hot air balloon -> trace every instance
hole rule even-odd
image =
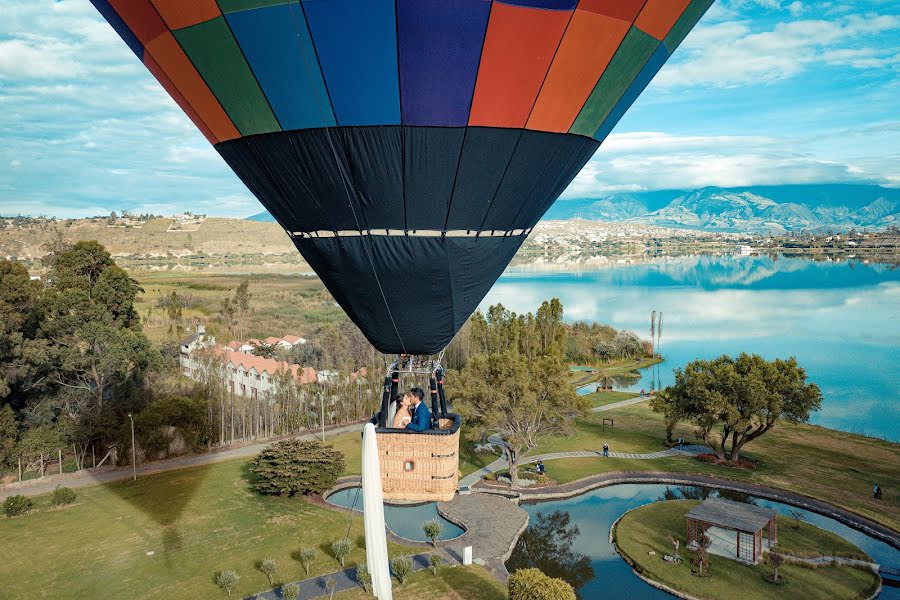
[[[573,179],[707,9],[713,0],[219,0],[90,0],[281,226],[345,311],[377,349],[387,354],[434,355],[447,345],[492,286],[540,218]],[[385,396],[397,375],[412,368],[429,377],[439,417],[458,435],[459,420],[442,403],[442,368],[409,358],[390,367]],[[383,469],[384,480],[412,481],[410,472],[432,460],[423,458]],[[455,488],[457,456],[432,477],[450,477],[442,489]],[[421,490],[426,497],[446,496],[447,492]]]

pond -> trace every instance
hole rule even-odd
[[[384,504],[384,511],[385,521],[389,530],[399,537],[414,541],[430,541],[425,536],[422,529],[423,523],[435,519],[442,523],[444,528],[438,540],[443,541],[453,539],[463,534],[466,531],[438,514],[436,502],[411,505],[398,505]],[[345,508],[351,508],[362,513],[363,498],[357,486],[340,490],[330,495],[325,499],[328,503]]]
[[[623,514],[632,509],[661,499],[700,498],[710,494],[719,495],[717,491],[691,486],[671,486],[651,484],[621,484],[598,489],[569,499],[522,505],[529,514],[530,526],[540,524],[538,513],[544,516],[544,522],[558,529],[558,524],[546,519],[557,510],[568,516],[570,524],[578,527],[580,534],[564,542],[574,553],[587,556],[585,565],[562,569],[559,573],[567,573],[576,581],[583,581],[580,591],[583,598],[625,598],[637,600],[670,599],[670,595],[648,585],[637,577],[608,541],[610,526]],[[809,511],[801,510],[803,520],[823,529],[836,533],[856,545],[872,557],[875,562],[897,568],[900,564],[900,552],[892,547],[827,517]],[[795,507],[742,494],[723,492],[730,499],[750,502],[776,510],[780,514],[790,516]],[[885,586],[880,598],[888,600],[900,600],[900,589]],[[585,568],[588,561],[593,572]]]
[[[556,296],[563,303],[566,321],[582,320],[604,323],[649,337],[651,310],[664,312],[660,350],[666,362],[642,371],[639,379],[614,381],[615,388],[633,391],[657,389],[673,382],[673,370],[696,358],[707,359],[723,354],[758,353],[768,358],[796,356],[812,381],[822,387],[823,408],[812,416],[813,424],[900,441],[900,388],[897,384],[896,365],[900,363],[900,347],[897,322],[900,317],[900,270],[855,262],[833,263],[781,257],[704,255],[660,258],[647,263],[614,265],[596,270],[556,272],[523,267],[510,269],[501,277],[481,304],[482,309],[499,302],[516,313],[535,311],[542,301]]]

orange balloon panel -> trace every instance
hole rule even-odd
[[[121,18],[133,33],[144,46],[168,30],[165,24],[149,0],[109,0],[109,4],[114,8]]]
[[[573,11],[555,11],[521,7],[495,3],[492,8],[481,58],[469,120],[470,126],[524,127],[535,100],[571,15]]]
[[[645,4],[647,0],[580,0],[577,9],[604,15],[628,22],[633,22],[635,18]]]
[[[593,89],[597,81],[611,60],[630,26],[627,22],[592,12],[584,11],[579,8],[573,16],[551,66],[527,125],[529,129],[559,132],[567,132]]]
[[[646,4],[635,22],[637,27],[660,41],[664,39],[689,4],[691,0],[648,0]]]
[[[222,14],[215,0],[151,0],[154,5],[170,29],[174,30],[187,27],[216,18]]]
[[[171,33],[167,32],[146,45],[146,50],[153,58],[215,136],[221,141],[238,138],[240,134],[220,104]]]
[[[162,69],[149,53],[145,53],[144,60],[145,66],[191,120],[211,144],[215,145],[219,141],[212,132]]]

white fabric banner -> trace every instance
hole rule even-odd
[[[372,423],[365,425],[363,433],[362,456],[362,482],[366,552],[368,569],[372,580],[372,589],[376,598],[380,600],[392,600],[392,583],[390,573],[386,537],[386,527],[384,518],[383,494],[375,427]]]

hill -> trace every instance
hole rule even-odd
[[[696,190],[672,190],[614,194],[601,198],[558,201],[545,215],[545,219],[566,220],[576,218],[601,221],[629,221],[666,227],[757,233],[765,232],[780,233],[785,231],[866,228],[882,229],[900,223],[900,190],[870,185],[824,184],[820,185],[760,186],[737,188],[708,187]]]

